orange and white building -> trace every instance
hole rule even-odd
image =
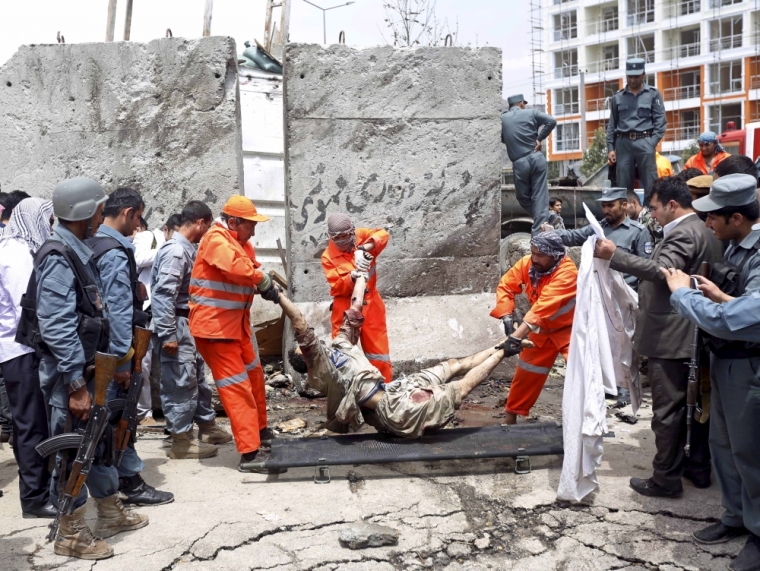
[[[647,83],[658,88],[663,97],[669,127],[660,147],[663,153],[678,154],[704,130],[723,132],[730,120],[740,129],[747,123],[760,120],[760,0],[539,0],[543,2],[546,110],[558,120],[558,126],[549,138],[548,156],[551,161],[576,161],[581,159],[583,133],[587,143],[599,127],[606,127],[609,115],[608,102],[610,96],[625,85],[625,61],[632,57],[646,58]]]

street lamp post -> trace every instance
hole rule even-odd
[[[327,8],[323,8],[319,6],[308,0],[302,0],[308,4],[323,11],[323,43],[326,44],[326,11],[346,6],[356,3],[354,1],[350,1],[343,4]]]

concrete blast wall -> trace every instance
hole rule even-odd
[[[494,48],[429,48],[397,49],[386,47],[360,49],[339,45],[330,46],[287,44],[285,58],[286,152],[286,199],[288,207],[291,285],[296,301],[321,301],[330,298],[319,259],[327,244],[326,217],[330,212],[345,211],[357,226],[388,228],[392,237],[378,267],[379,289],[387,297],[432,296],[493,292],[499,276],[497,258],[500,234],[500,158],[501,50]]]
[[[243,193],[240,114],[235,41],[227,37],[211,37],[191,41],[179,38],[155,40],[144,44],[132,42],[23,46],[0,71],[0,185],[3,191],[22,189],[36,196],[49,197],[58,181],[75,176],[89,176],[99,181],[109,191],[120,185],[132,186],[143,194],[146,204],[146,218],[152,226],[161,224],[191,198],[206,201],[216,215],[229,196]]]

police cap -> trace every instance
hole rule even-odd
[[[721,177],[714,181],[708,195],[695,200],[692,205],[697,210],[703,212],[710,212],[726,207],[735,207],[750,204],[757,200],[756,189],[757,185],[757,181],[753,176],[746,174],[731,174]]]
[[[513,105],[521,103],[523,103],[527,104],[528,102],[524,100],[523,94],[516,94],[508,97],[507,101],[509,105]]]
[[[641,75],[645,73],[645,60],[642,58],[632,58],[626,61],[626,75],[631,76],[636,76]]]
[[[595,201],[599,202],[608,202],[620,199],[627,200],[627,188],[613,187],[611,188],[602,188],[602,196]]]

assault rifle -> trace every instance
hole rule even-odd
[[[696,324],[693,329],[691,352],[691,358],[689,364],[689,371],[687,389],[686,412],[686,442],[684,448],[685,455],[689,458],[691,451],[691,438],[693,422],[701,417],[702,411],[697,401],[700,393],[700,356],[701,348],[699,327]],[[704,277],[709,277],[710,267],[708,262],[703,262],[700,267],[699,274]],[[696,279],[692,277],[692,288],[698,291],[698,283]]]
[[[132,374],[130,384],[125,396],[109,401],[108,408],[112,413],[122,409],[122,415],[114,430],[114,442],[115,452],[114,465],[118,467],[131,438],[136,434],[137,420],[137,408],[139,397],[144,381],[142,371],[142,361],[148,349],[152,333],[149,329],[135,327],[133,339],[134,356],[132,360]]]
[[[73,433],[64,433],[48,439],[37,445],[36,450],[43,458],[66,449],[77,448],[77,454],[66,482],[63,493],[58,500],[58,512],[47,537],[48,541],[53,541],[57,538],[62,516],[73,513],[74,502],[79,494],[92,466],[97,448],[107,424],[109,413],[106,402],[107,388],[114,376],[118,356],[97,352],[95,356],[94,375],[94,395],[86,427]]]

